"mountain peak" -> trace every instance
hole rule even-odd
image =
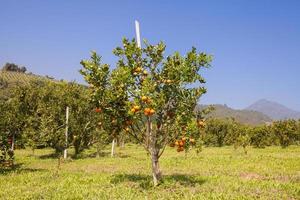
[[[284,119],[290,119],[288,118],[295,119],[299,119],[300,117],[300,112],[290,109],[283,105],[276,102],[271,101],[264,99],[260,99],[245,109],[247,110],[251,110],[261,112],[265,114],[273,119],[277,120]]]

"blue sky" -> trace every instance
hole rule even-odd
[[[58,79],[75,80],[82,83],[83,79],[79,73],[81,59],[88,58],[91,50],[95,50],[102,55],[105,62],[113,64],[116,60],[112,53],[112,49],[121,43],[121,37],[135,38],[134,25],[134,20],[139,19],[141,26],[141,37],[148,39],[152,44],[162,40],[167,44],[167,54],[178,51],[183,54],[193,46],[200,50],[214,55],[212,68],[204,72],[207,82],[208,93],[200,101],[207,104],[215,103],[226,104],[234,108],[243,108],[257,100],[264,98],[278,102],[296,110],[300,110],[300,1],[286,0],[252,0],[166,1],[108,1],[50,0],[46,1],[34,0],[21,1],[13,0],[0,0],[0,65],[10,62],[25,66],[34,73],[53,76]]]

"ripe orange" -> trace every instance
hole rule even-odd
[[[169,80],[166,80],[167,85],[168,84],[172,83],[172,80],[168,79]]]
[[[139,111],[140,110],[140,106],[136,105],[133,107],[136,111]]]
[[[95,112],[100,113],[102,111],[101,108],[97,108],[96,107]]]
[[[155,111],[154,109],[150,109],[150,110],[149,114],[152,115],[156,112]]]
[[[179,146],[179,141],[176,141],[175,144],[177,146]]]
[[[191,138],[190,139],[190,143],[193,144],[195,143],[195,139]]]
[[[148,97],[146,96],[142,96],[141,99],[142,101],[146,102],[148,99]]]
[[[143,70],[142,69],[141,67],[136,67],[138,68],[135,68],[134,72],[139,73]]]
[[[144,114],[147,116],[151,115],[150,114],[151,109],[149,108],[145,108],[144,110]]]
[[[182,147],[184,146],[184,142],[183,141],[179,141],[179,146]]]
[[[149,74],[148,73],[145,69],[143,72],[143,76],[144,74],[145,76]]]
[[[198,126],[199,127],[204,128],[205,126],[205,125],[204,121],[200,120],[199,120],[197,124]]]
[[[127,126],[125,129],[126,133],[127,132],[130,130]]]

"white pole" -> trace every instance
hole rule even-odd
[[[111,153],[111,157],[115,156],[114,155],[114,151],[115,143],[115,139],[113,139],[112,144]]]
[[[66,144],[64,151],[64,159],[68,158],[67,157],[67,153],[68,141],[68,127],[69,113],[69,107],[66,107],[66,122],[65,137],[65,146]]]
[[[141,47],[140,32],[139,24],[140,23],[136,20],[135,19],[135,24],[136,36],[137,44],[140,49]]]

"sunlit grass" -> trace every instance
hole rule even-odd
[[[249,149],[248,155],[244,155],[242,150],[234,151],[232,147],[213,148],[215,147],[206,148],[198,155],[192,150],[186,157],[184,153],[177,153],[174,149],[168,148],[161,159],[161,167],[164,177],[164,182],[159,186],[153,189],[151,176],[150,161],[142,147],[128,144],[124,149],[118,148],[115,158],[110,158],[108,147],[104,152],[102,157],[96,158],[94,149],[87,150],[77,159],[70,159],[62,162],[60,170],[57,170],[57,159],[50,155],[54,152],[50,149],[36,150],[34,156],[30,150],[16,150],[16,167],[12,170],[4,169],[0,170],[0,199],[7,199],[300,199],[300,147],[293,146],[285,149],[278,147],[269,147],[265,149]]]

